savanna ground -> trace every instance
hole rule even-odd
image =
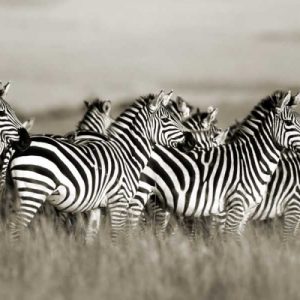
[[[96,243],[91,247],[84,246],[80,237],[68,236],[62,230],[57,232],[49,220],[42,219],[41,222],[37,222],[29,234],[24,235],[23,241],[15,245],[10,244],[5,230],[1,231],[0,270],[0,299],[7,299],[173,299],[299,299],[299,275],[300,259],[299,255],[300,241],[298,241],[287,250],[281,250],[277,225],[268,228],[259,226],[250,226],[241,247],[231,243],[222,246],[218,240],[212,244],[201,238],[192,244],[180,231],[162,240],[157,240],[149,229],[139,236],[120,243],[116,246],[111,246],[108,228],[102,231]]]

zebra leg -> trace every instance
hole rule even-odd
[[[129,203],[128,199],[124,198],[124,196],[119,194],[114,197],[109,201],[108,202],[108,206],[110,215],[111,227],[111,236],[113,244],[115,244],[121,235],[124,235],[126,225],[128,216]]]
[[[184,231],[186,232],[189,240],[191,241],[195,241],[196,235],[196,219],[193,217],[184,217],[183,220]]]
[[[159,238],[163,238],[165,235],[166,231],[170,218],[170,213],[167,211],[159,207],[156,211],[155,220],[155,235]]]
[[[139,220],[139,227],[140,227],[142,232],[144,232],[146,228],[147,224],[146,212],[144,209],[141,213]],[[129,222],[130,220],[130,205],[129,207]]]
[[[226,217],[226,213],[224,211],[224,216],[220,215],[213,215],[211,218],[211,222],[209,232],[209,241],[211,242],[215,241],[218,237],[220,234],[221,236],[224,234]]]
[[[245,214],[244,205],[242,200],[238,198],[236,198],[229,202],[226,208],[227,214],[225,222],[224,235],[225,240],[227,240],[228,236],[231,236],[236,242],[240,243],[241,235],[241,225],[244,219]]]
[[[143,204],[139,201],[135,201],[134,203],[132,202],[130,203],[128,213],[129,221],[130,231],[135,231],[138,225],[140,220],[144,213],[144,218],[145,216],[145,208]]]
[[[297,235],[300,219],[300,202],[296,200],[291,200],[288,204],[285,209],[283,222],[283,238],[282,242],[284,246],[285,245],[290,241],[294,239]]]
[[[46,199],[46,195],[39,195],[44,197],[42,197],[37,198],[29,197],[24,195],[20,195],[20,206],[16,213],[16,215],[11,217],[9,224],[10,236],[12,242],[16,241],[20,239],[21,233],[25,228],[27,228],[30,223],[36,214],[39,208],[42,206]]]
[[[93,244],[94,241],[99,230],[101,218],[101,212],[100,208],[98,208],[91,210],[89,213],[87,229],[85,237],[85,241],[87,245],[89,245]]]
[[[157,238],[163,238],[166,232],[166,230],[168,223],[170,219],[170,214],[163,208],[157,203],[156,198],[158,196],[152,195],[147,203],[146,207],[150,218],[153,222],[154,228],[154,232]]]

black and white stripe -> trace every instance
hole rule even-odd
[[[152,156],[141,175],[138,192],[132,201],[130,210],[132,227],[136,225],[140,213],[147,201],[149,193],[155,192],[164,206],[175,214],[193,218],[201,216],[218,215],[226,211],[227,216],[225,227],[225,233],[232,233],[238,238],[249,216],[261,201],[279,161],[281,153],[284,148],[294,149],[300,147],[300,124],[297,116],[291,107],[295,102],[295,98],[289,93],[276,92],[259,103],[244,121],[239,129],[235,134],[235,139],[230,143],[205,151],[194,152],[190,154],[185,154],[175,149],[169,149],[159,146],[155,148]]]
[[[32,142],[29,148],[22,154],[16,153],[12,159],[9,169],[9,173],[16,187],[20,202],[20,208],[15,219],[10,224],[11,232],[14,238],[18,238],[20,229],[28,225],[38,209],[46,200],[62,211],[70,212],[97,211],[101,205],[108,205],[110,210],[113,238],[124,223],[126,219],[129,200],[134,194],[136,190],[140,173],[147,163],[150,157],[153,144],[158,144],[175,147],[184,142],[183,147],[189,148],[193,146],[193,142],[185,138],[182,125],[169,111],[166,106],[171,95],[160,93],[157,97],[139,99],[121,114],[108,130],[108,139],[99,141],[93,140],[80,145],[72,144],[62,140],[58,140],[50,137],[36,136],[32,137]]]

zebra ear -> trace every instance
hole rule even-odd
[[[4,98],[4,96],[5,98],[7,94],[10,87],[10,82],[8,82],[3,86],[4,87],[0,89],[0,96]]]
[[[111,101],[109,100],[105,101],[104,100],[103,107],[103,112],[108,116],[109,116],[111,109]]]
[[[30,131],[32,128],[34,124],[35,119],[34,118],[30,118],[32,119],[27,120],[22,124],[24,128],[28,131]]]
[[[173,92],[173,91],[172,89],[169,93],[164,95],[163,97],[162,104],[165,106],[167,106],[172,96]]]
[[[153,98],[155,99],[150,100],[149,106],[150,110],[154,112],[155,111],[156,111],[161,104],[162,102],[164,94],[165,95],[163,90],[161,90],[159,94],[155,97]]]
[[[291,91],[289,91],[285,97],[280,101],[279,100],[278,107],[276,107],[276,111],[277,113],[281,113],[286,106],[288,106],[291,100]]]
[[[215,136],[215,142],[218,144],[216,145],[220,145],[224,144],[227,138],[229,132],[229,128],[225,129],[227,130],[221,130],[221,132],[217,134],[216,138]]]
[[[293,107],[296,107],[300,102],[300,93],[299,93],[294,97],[293,102]]]
[[[208,114],[208,121],[211,125],[212,122],[216,120],[216,117],[218,113],[218,109],[211,106],[210,107],[209,106],[207,110]]]
[[[88,108],[89,108],[90,104],[86,99],[84,102],[85,107]]]
[[[182,117],[182,119],[187,119],[190,115],[190,111],[191,111],[187,104],[184,100],[183,98],[178,96],[176,99],[176,104],[178,109],[181,113]]]

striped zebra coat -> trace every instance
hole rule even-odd
[[[109,139],[98,141],[94,140],[87,142],[82,145],[71,144],[65,141],[39,136],[31,138],[32,142],[29,148],[22,154],[14,154],[9,167],[9,172],[19,197],[20,205],[16,218],[10,223],[11,234],[14,239],[19,238],[20,230],[28,225],[36,213],[38,209],[46,200],[60,210],[73,213],[99,209],[100,205],[108,204],[110,211],[113,239],[126,221],[127,210],[129,201],[134,194],[136,190],[140,173],[147,163],[150,157],[153,144],[161,144],[170,147],[176,147],[180,145],[187,150],[194,145],[193,141],[187,138],[182,126],[166,108],[170,95],[160,93],[156,98],[141,98],[121,114],[108,130]]]
[[[300,145],[300,125],[298,117],[290,107],[298,101],[289,94],[278,92],[263,100],[258,104],[244,121],[241,127],[235,134],[235,138],[233,142],[205,151],[194,152],[190,154],[185,154],[173,149],[168,149],[158,146],[154,149],[153,154],[146,167],[142,172],[137,193],[130,206],[130,217],[132,226],[136,225],[140,212],[147,201],[149,193],[155,192],[164,206],[175,214],[187,217],[195,217],[222,214],[225,210],[227,215],[225,227],[225,232],[232,235],[238,239],[248,218],[262,200],[268,185],[279,161],[281,153],[284,148],[293,149],[298,149]]]
[[[262,221],[279,217],[283,217],[283,243],[285,243],[297,235],[300,218],[300,171],[299,167],[300,159],[299,153],[291,150],[285,149],[282,153],[277,167],[267,187],[267,189],[262,201],[256,208],[253,214],[248,218],[251,220],[258,221]],[[224,223],[226,219],[226,213],[219,218],[216,218],[213,222],[213,227],[220,226],[219,230],[221,233],[224,229]],[[230,132],[229,141],[234,139],[234,132],[239,128],[240,124],[236,123],[230,127],[232,127]]]
[[[199,110],[190,117],[191,108],[181,97],[177,97],[176,101],[172,100],[169,101],[168,107],[176,117],[182,121],[184,126],[191,131],[193,136],[196,141],[196,148],[206,149],[215,143],[218,143],[221,137],[222,133],[214,126],[217,110],[211,107],[209,108],[207,112],[200,112]],[[89,244],[93,242],[95,238],[99,228],[100,224],[100,219],[101,213],[97,212],[90,215],[86,232],[86,242]],[[147,209],[147,213],[150,215],[154,215],[160,208],[155,205],[154,206],[150,199]],[[102,124],[101,119],[104,116],[99,115],[95,122],[99,121]],[[105,208],[101,209],[102,214],[106,214]],[[102,129],[100,133],[105,132]],[[89,139],[88,135],[86,138]],[[165,211],[162,212],[165,214]],[[91,133],[89,132],[87,135]]]
[[[300,219],[300,171],[299,167],[300,161],[300,154],[293,151],[285,150],[283,152],[277,168],[268,185],[267,190],[262,202],[257,207],[254,212],[250,217],[251,220],[260,221],[281,217],[283,217],[283,243],[285,243],[297,236]]]
[[[75,131],[71,132],[64,136],[54,135],[49,134],[45,136],[62,140],[70,141],[77,144],[84,143],[87,139],[92,140],[96,139],[100,140],[104,139],[99,134],[106,135],[107,134],[106,130],[113,121],[110,117],[111,103],[110,101],[101,101],[96,99],[91,102],[85,101],[86,112],[85,112],[83,117],[78,124]],[[1,203],[1,219],[4,220],[11,214],[14,208],[14,199],[15,197],[12,189],[5,190],[7,186],[6,181],[6,177],[8,165],[16,149],[12,147],[7,147],[3,154],[1,172],[0,185],[1,197],[0,195]],[[46,214],[55,218],[56,218],[56,214],[52,207],[46,205],[45,207]],[[29,132],[33,125],[33,119],[23,122],[23,125]],[[65,215],[60,213],[58,220],[59,224],[70,219]],[[95,132],[100,133],[95,135]]]
[[[215,123],[217,113],[217,109],[209,107],[207,112],[202,112],[198,109],[194,114],[185,120],[183,124],[186,128],[190,129],[194,137],[197,142],[194,151],[207,150],[212,147],[216,147],[224,143],[226,139],[228,131],[227,130],[223,131],[216,127]],[[147,221],[152,223],[156,226],[153,227],[155,233],[158,237],[162,237],[164,234],[171,217],[170,213],[166,210],[156,198],[155,194],[149,196],[146,206],[146,216],[142,215],[142,219],[141,219],[143,226]]]

